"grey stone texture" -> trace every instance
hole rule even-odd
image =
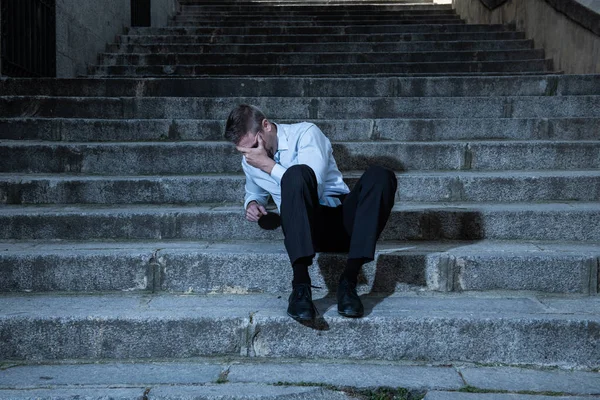
[[[36,242],[2,243],[0,247],[0,292],[32,292],[66,291],[77,292],[118,291],[137,291],[208,294],[219,293],[241,294],[254,293],[280,293],[289,290],[292,276],[289,260],[282,242],[264,243],[231,242],[223,243],[158,241],[122,243],[103,242],[91,243],[42,243]],[[418,290],[452,291],[524,290],[552,293],[596,294],[598,281],[597,268],[600,250],[597,245],[559,246],[553,243],[471,242],[389,242],[379,244],[375,260],[363,267],[358,289],[360,294],[402,292]],[[315,288],[313,293],[323,295],[335,293],[338,279],[346,261],[344,253],[319,253],[310,271],[313,283],[322,289]]]
[[[453,392],[431,391],[424,398],[424,400],[518,400],[576,400],[597,399],[600,397],[576,396],[553,396],[519,394],[493,393],[475,393]]]
[[[121,207],[98,205],[55,206],[25,206],[5,205],[0,216],[0,238],[7,239],[124,240],[140,239],[167,240],[177,239],[210,240],[244,240],[251,237],[255,240],[284,239],[280,229],[269,231],[261,229],[257,225],[244,220],[244,212],[240,206],[205,205],[201,206],[147,205]],[[498,204],[476,203],[452,203],[448,204],[424,203],[397,204],[393,209],[387,224],[381,236],[381,240],[540,240],[544,241],[555,240],[597,242],[600,238],[600,205],[595,202],[561,202],[541,204],[530,203]]]
[[[600,373],[596,372],[568,371],[549,371],[529,370],[517,368],[484,368],[468,367],[459,369],[462,376],[469,385],[482,389],[508,390],[512,392],[523,391],[565,393],[563,394],[596,395],[600,396]]]
[[[113,42],[115,36],[124,32],[126,28],[131,26],[130,0],[107,0],[100,2],[88,0],[81,1],[65,0],[57,0],[56,5],[56,27],[57,77],[65,78],[86,75],[88,66],[96,62],[98,53],[102,51],[107,43]],[[169,17],[179,9],[177,0],[152,0],[151,8],[153,26],[166,26]]]
[[[552,58],[555,68],[566,72],[579,74],[583,73],[596,74],[600,72],[600,66],[597,61],[600,57],[599,15],[576,1],[535,0],[525,1],[510,1],[492,11],[488,9],[478,1],[466,0],[454,0],[453,5],[459,15],[469,23],[490,23],[497,24],[502,23],[515,24],[517,29],[525,32],[528,39],[533,39],[537,45],[545,49],[547,55]],[[577,21],[583,22],[584,26]]]
[[[485,363],[528,364],[569,367],[593,368],[600,364],[600,354],[596,345],[600,319],[598,312],[583,314],[571,313],[568,306],[548,308],[532,297],[410,295],[364,298],[366,315],[363,319],[351,320],[338,316],[331,298],[316,299],[316,304],[324,317],[313,325],[303,326],[285,315],[286,300],[275,295],[154,296],[124,295],[78,297],[53,295],[23,296],[2,296],[3,311],[0,322],[0,334],[4,339],[0,347],[2,360],[121,359],[135,358],[167,359],[217,355],[238,355],[263,358],[312,358],[374,360],[420,360],[428,362],[473,361]]]

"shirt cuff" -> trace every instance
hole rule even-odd
[[[260,201],[260,199],[256,198],[249,197],[245,202],[244,206],[244,210],[246,210],[249,204],[250,203],[254,201],[256,202],[260,205],[262,205]]]
[[[275,164],[275,165],[272,170],[270,175],[271,175],[280,186],[281,184],[281,180],[283,176],[287,169],[279,164]]]

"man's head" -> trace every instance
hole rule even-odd
[[[277,140],[276,127],[270,122],[267,119],[263,112],[255,106],[242,104],[231,111],[227,120],[225,130],[225,139],[233,143],[237,146],[248,148],[258,147],[258,143],[259,137],[263,140],[265,149],[272,159],[277,147]]]

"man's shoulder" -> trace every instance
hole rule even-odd
[[[305,134],[307,133],[319,135],[322,135],[322,131],[318,127],[318,126],[311,122],[298,122],[300,123],[291,124],[287,125],[288,139],[297,140]]]

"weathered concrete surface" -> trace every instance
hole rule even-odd
[[[274,384],[281,382],[300,384],[305,381],[342,387],[374,388],[381,387],[396,388],[400,387],[413,390],[454,389],[460,389],[464,383],[454,368],[442,367],[431,367],[408,365],[379,365],[375,364],[367,365],[359,363],[343,364],[336,363],[316,364],[309,362],[279,363],[268,363],[231,365],[228,379],[232,382],[258,382],[268,384]]]
[[[591,395],[600,395],[600,372],[546,371],[531,370],[516,368],[483,368],[467,367],[458,369],[468,385],[482,389],[506,390],[511,392],[526,391],[542,392],[544,391],[568,394]]]
[[[19,390],[0,390],[0,399],[18,399],[53,400],[57,399],[116,400],[211,400],[249,400],[253,399],[270,400],[348,400],[352,399],[344,393],[325,389],[318,387],[297,387],[275,386],[248,384],[213,384],[201,386],[193,385],[143,387],[135,388],[62,388]]]
[[[107,0],[100,2],[89,0],[57,0],[56,5],[56,27],[57,77],[65,78],[78,76],[86,74],[88,65],[96,63],[97,54],[102,52],[107,43],[113,42],[116,35],[123,33],[131,24],[130,0]],[[153,26],[166,26],[170,18],[179,9],[177,0],[152,0],[151,8]]]
[[[79,395],[87,399],[106,398],[141,398],[144,394],[149,398],[187,398],[204,399],[219,395],[223,398],[288,399],[300,394],[302,399],[344,399],[346,394],[367,389],[376,390],[381,387],[406,389],[414,394],[428,394],[425,398],[442,399],[551,399],[598,399],[598,396],[575,397],[598,391],[598,373],[580,371],[542,370],[531,368],[452,366],[411,363],[348,361],[307,361],[283,360],[271,361],[237,358],[228,359],[210,358],[171,362],[139,362],[67,363],[40,365],[13,365],[3,370],[0,385],[0,399],[51,398],[74,398]],[[496,393],[474,394],[456,392],[468,385],[473,387],[476,382],[482,383],[476,388],[493,392],[528,390],[533,394],[547,392],[570,394],[556,397]],[[482,382],[476,377],[500,377]],[[331,385],[331,389],[323,390],[318,386]],[[345,393],[337,391],[332,387],[343,389]],[[471,371],[468,378],[464,371]]]
[[[282,242],[264,243],[231,242],[227,243],[146,241],[142,242],[50,243],[28,242],[0,243],[0,292],[95,291],[162,291],[204,294],[217,293],[280,293],[290,290],[292,277],[290,263]],[[597,294],[599,249],[598,245],[559,245],[554,243],[490,242],[380,242],[376,252],[376,260],[363,266],[358,288],[359,293],[387,293],[426,290],[443,291],[527,290],[554,293]],[[321,288],[312,290],[315,295],[335,294],[339,276],[345,265],[347,255],[342,253],[319,253],[310,269],[313,284]]]
[[[189,142],[67,143],[31,141],[6,141],[0,145],[0,171],[16,173],[81,173],[95,175],[155,175],[226,174],[242,172],[241,155],[232,143],[222,142]],[[476,141],[468,143],[454,142],[400,142],[396,141],[362,142],[333,142],[332,147],[338,168],[342,171],[363,171],[373,164],[397,171],[438,171],[461,170],[484,171],[525,170],[589,170],[600,169],[600,140],[587,141]]]
[[[10,96],[0,97],[0,106],[3,110],[3,117],[38,118],[82,118],[145,119],[225,119],[233,108],[243,103],[256,105],[275,121],[282,119],[345,119],[351,115],[353,119],[396,118],[401,115],[404,119],[471,118],[600,118],[600,95],[586,96],[526,96],[504,97],[460,97],[456,98],[424,97],[409,98],[355,97],[346,98],[334,97],[234,97],[214,98],[196,97],[110,98],[23,96]]]
[[[148,239],[245,240],[250,237],[256,240],[283,239],[282,230],[266,231],[243,219],[243,210],[240,206],[214,205],[199,206],[145,205],[114,207],[100,205],[78,206],[4,206],[0,215],[0,239],[64,239],[69,240],[128,239]],[[397,204],[393,209],[387,224],[381,236],[381,240],[558,240],[596,242],[600,241],[600,205],[595,202],[559,202],[555,203],[514,203],[498,204],[476,203],[419,203]]]
[[[566,396],[552,396],[536,395],[516,394],[494,393],[474,393],[452,392],[432,391],[425,396],[424,400],[591,400],[600,398],[595,396],[594,397]]]
[[[67,176],[40,174],[24,176],[19,173],[0,173],[0,204],[192,204],[225,202],[242,204],[244,196],[244,176],[239,174],[223,175],[131,176]],[[397,173],[398,185],[396,202],[489,202],[594,201],[600,197],[600,172],[592,170],[578,171],[520,171],[466,172],[409,172]],[[344,171],[345,182],[352,188],[362,172]]]
[[[160,359],[185,358],[210,355],[217,356],[238,355],[265,358],[315,358],[371,360],[420,360],[432,362],[473,361],[484,363],[555,365],[566,367],[595,368],[600,364],[600,351],[596,346],[600,324],[599,312],[583,314],[571,313],[568,306],[547,308],[533,297],[411,295],[363,298],[367,316],[358,320],[351,320],[338,316],[331,298],[316,299],[316,304],[324,316],[312,326],[300,325],[285,315],[287,299],[273,295],[231,296],[59,296],[55,295],[17,296],[2,296],[3,311],[0,317],[0,334],[4,339],[0,346],[0,354],[4,360],[101,359],[147,358]],[[593,303],[598,311],[599,299],[595,298]]]
[[[527,37],[534,40],[537,47],[544,48],[546,54],[554,60],[554,67],[569,73],[600,73],[600,37],[567,17],[553,8],[550,4],[543,0],[509,1],[491,12],[477,0],[454,0],[453,6],[459,14],[470,23],[507,23],[516,24],[517,29],[526,32]]]
[[[426,141],[481,140],[597,140],[600,118],[547,118],[517,118],[505,119],[485,118],[473,119],[469,118],[459,119],[441,118],[437,119],[405,118],[367,119],[311,120],[333,141],[355,141],[382,140],[422,142]],[[209,119],[118,119],[64,118],[0,118],[0,139],[17,140],[36,140],[78,142],[143,141],[222,141],[224,121]],[[282,123],[295,123],[303,120],[280,120],[275,121]]]

